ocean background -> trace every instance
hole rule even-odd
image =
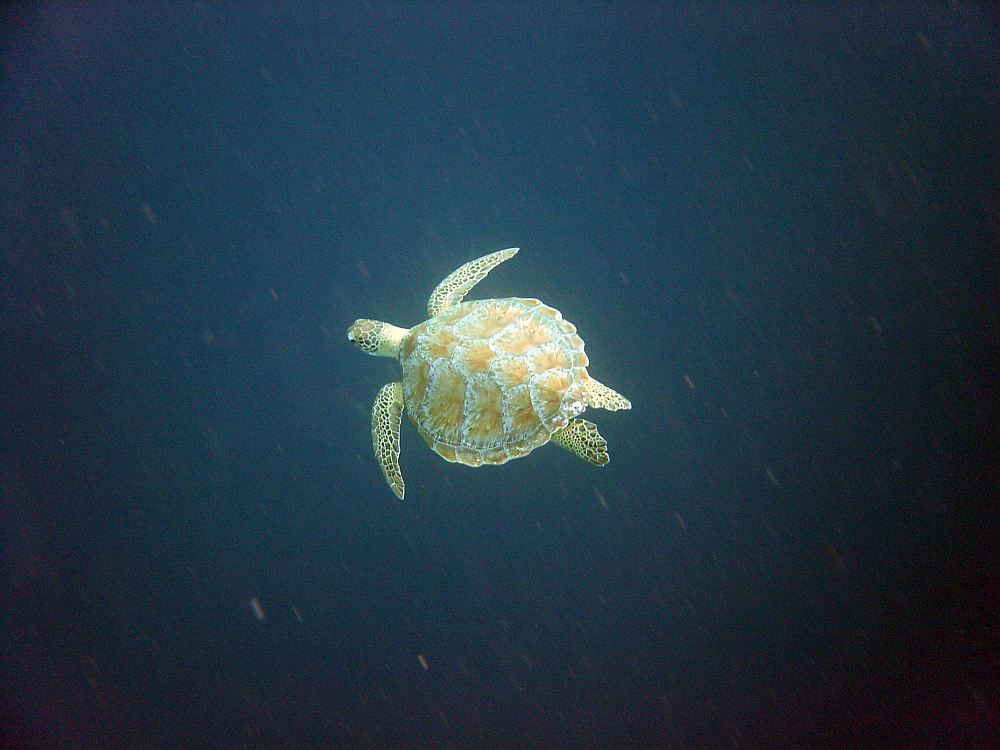
[[[5,748],[983,748],[1000,746],[1000,585],[996,568],[1000,454],[1000,346],[998,14],[989,3],[464,3],[169,3],[19,3],[2,10],[0,101],[0,745]],[[599,470],[550,445],[505,466],[472,469],[443,462],[404,422],[401,461],[408,493],[398,502],[384,482],[370,447],[370,404],[399,367],[354,350],[344,332],[358,316],[416,325],[434,286],[462,262],[510,245],[522,248],[469,296],[536,296],[561,310],[585,338],[593,374],[632,399],[632,412],[589,412],[609,442],[612,463]]]

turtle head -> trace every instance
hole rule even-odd
[[[398,357],[400,344],[410,331],[384,322],[367,319],[357,319],[347,331],[347,338],[364,352],[376,356]]]

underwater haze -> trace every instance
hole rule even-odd
[[[1000,747],[1000,584],[995,563],[1000,479],[1000,248],[998,15],[988,3],[512,3],[25,2],[1,11],[0,146],[0,747],[9,748],[966,748]],[[344,333],[357,317],[409,327],[424,321],[431,289],[462,263],[509,246],[521,251],[473,289],[468,298],[536,297],[562,312],[585,340],[591,374],[631,399],[632,411],[587,411],[608,442],[611,462],[600,469],[551,444],[508,464],[473,469],[441,460],[405,419],[400,442],[405,501],[394,497],[372,452],[371,408],[379,388],[401,377],[398,362],[359,353]]]

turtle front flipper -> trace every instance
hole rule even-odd
[[[404,496],[404,484],[398,460],[400,451],[400,427],[404,402],[401,382],[391,382],[381,388],[375,400],[372,412],[372,440],[374,451],[387,482],[395,495],[401,500]]]
[[[512,257],[518,252],[519,248],[510,248],[492,253],[466,263],[450,274],[434,289],[428,301],[428,317],[435,317],[445,310],[461,302],[467,293],[478,283],[483,280],[490,271],[498,265]]]
[[[631,404],[629,400],[614,390],[591,377],[587,383],[587,404],[592,407],[613,411],[627,409],[631,409]]]
[[[594,465],[602,466],[608,463],[609,459],[606,440],[600,435],[595,424],[580,418],[573,418],[567,426],[553,433],[551,437],[551,441],[582,459]]]

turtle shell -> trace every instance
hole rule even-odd
[[[403,392],[407,413],[429,446],[446,460],[473,466],[502,463],[523,456],[548,441],[550,437],[586,408],[587,357],[574,325],[563,319],[561,313],[536,299],[508,298],[463,302],[414,327],[400,347]]]

